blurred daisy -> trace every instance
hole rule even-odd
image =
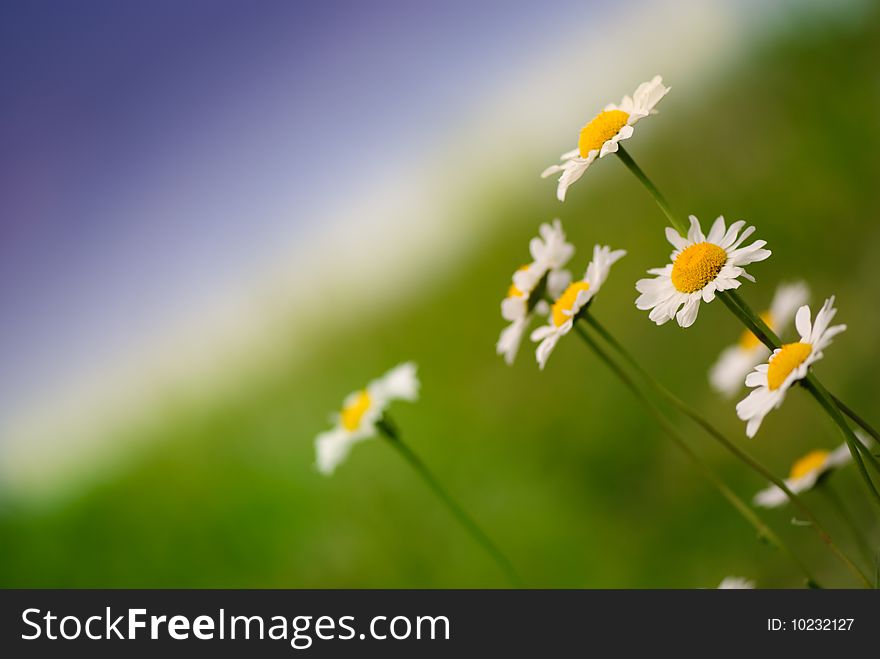
[[[793,464],[789,477],[784,481],[787,487],[796,494],[812,489],[824,476],[837,468],[850,462],[852,458],[848,445],[844,444],[832,451],[824,450],[814,450],[798,460]],[[775,485],[757,493],[753,500],[756,505],[770,508],[780,506],[787,502],[788,498],[784,491]],[[864,441],[860,435],[859,440]]]
[[[542,179],[562,171],[558,183],[557,196],[560,201],[564,201],[567,188],[581,177],[585,171],[595,159],[617,151],[619,142],[632,136],[634,130],[633,126],[641,119],[657,112],[654,108],[670,89],[662,84],[662,78],[658,74],[651,81],[640,84],[631,98],[625,95],[619,105],[610,104],[580,130],[577,148],[561,156],[561,164],[550,166],[542,172]]]
[[[829,326],[837,311],[834,307],[833,295],[816,315],[815,323],[811,323],[810,306],[804,305],[798,309],[795,320],[796,329],[800,335],[800,341],[783,345],[770,356],[768,363],[759,365],[746,377],[745,385],[753,389],[746,398],[737,404],[736,409],[738,417],[747,422],[746,435],[753,438],[764,418],[770,411],[781,406],[787,391],[792,384],[806,377],[810,366],[823,357],[823,351],[832,341],[833,337],[846,329],[846,325]]]
[[[695,216],[690,216],[690,230],[685,238],[672,228],[666,228],[666,238],[675,248],[670,257],[671,263],[648,271],[654,278],[638,280],[635,288],[641,294],[636,301],[637,309],[650,311],[649,318],[660,326],[674,317],[682,328],[690,327],[696,320],[701,300],[708,303],[714,299],[715,292],[738,288],[740,284],[739,277],[755,281],[742,267],[768,258],[772,252],[763,248],[767,241],[760,240],[744,247],[739,247],[756,229],[751,226],[742,231],[745,221],[736,221],[727,229],[723,217],[717,217],[707,236],[703,234],[699,221]]]
[[[595,245],[593,255],[593,259],[589,264],[582,280],[569,284],[553,304],[549,311],[549,323],[537,329],[531,334],[531,341],[540,341],[536,351],[537,360],[542,370],[559,339],[570,331],[577,316],[600,290],[609,273],[611,266],[627,253],[623,250],[612,251],[610,247]]]
[[[346,457],[352,445],[375,435],[377,431],[376,424],[380,421],[385,410],[392,401],[397,400],[415,401],[418,396],[419,383],[416,373],[416,365],[410,361],[397,366],[379,378],[369,383],[366,388],[352,393],[344,400],[341,412],[333,416],[334,428],[318,435],[315,441],[316,455],[316,466],[321,473],[329,476]]]
[[[726,578],[719,584],[718,589],[754,589],[755,585],[753,581],[740,577],[735,577],[731,576]]]
[[[512,364],[518,351],[523,336],[535,312],[546,315],[548,308],[546,302],[541,299],[545,292],[552,297],[558,296],[568,285],[571,279],[570,273],[562,269],[574,253],[574,246],[568,243],[560,222],[557,218],[552,224],[543,223],[539,229],[540,235],[530,241],[530,253],[533,260],[530,264],[522,266],[514,274],[507,295],[501,304],[502,317],[510,323],[501,333],[496,345],[496,352],[504,357],[507,364]]]
[[[745,330],[737,344],[726,348],[710,371],[709,377],[710,383],[716,391],[731,397],[739,391],[747,374],[770,355],[770,351],[750,330]],[[763,320],[775,333],[781,333],[793,319],[798,308],[807,302],[810,289],[802,282],[782,284],[778,287],[768,311],[761,314]]]

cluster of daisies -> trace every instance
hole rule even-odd
[[[799,338],[771,352],[747,329],[738,343],[724,350],[708,376],[716,391],[729,397],[745,386],[752,390],[736,407],[738,417],[746,422],[746,436],[754,437],[768,413],[782,405],[789,388],[805,377],[835,336],[846,329],[845,325],[831,325],[836,313],[833,296],[825,302],[813,320],[807,303],[809,292],[804,282],[781,284],[768,310],[760,317],[775,333],[782,333],[793,319]],[[756,281],[746,268],[771,256],[764,240],[749,241],[756,229],[739,220],[729,224],[719,216],[705,233],[698,219],[692,215],[686,236],[669,226],[665,236],[673,249],[665,266],[648,270],[649,277],[637,281],[635,306],[659,326],[673,320],[683,329],[695,324],[701,305],[711,303],[719,292],[738,289],[743,281]],[[510,323],[502,332],[495,349],[510,365],[534,317],[546,317],[546,323],[530,332],[539,366],[543,369],[558,342],[587,310],[609,274],[611,266],[627,252],[598,245],[582,279],[575,281],[564,267],[575,251],[567,241],[559,220],[540,226],[540,236],[530,243],[531,262],[512,275],[513,282],[501,305],[503,318]],[[542,177],[560,173],[556,196],[563,202],[569,187],[598,159],[621,151],[621,142],[633,136],[635,123],[656,112],[656,106],[669,91],[659,75],[639,86],[634,94],[606,107],[580,130],[577,148],[562,155],[560,163],[545,169]],[[795,492],[813,487],[829,471],[847,462],[851,457],[846,445],[832,451],[815,451],[795,463],[787,485]],[[783,491],[774,487],[756,496],[756,502],[767,507],[785,502]]]
[[[627,252],[597,243],[582,277],[575,279],[567,267],[575,252],[559,219],[540,225],[539,234],[529,242],[528,261],[513,272],[507,293],[501,303],[501,314],[506,324],[497,340],[496,352],[512,365],[526,335],[534,345],[536,361],[543,370],[557,345],[587,313],[614,266]],[[845,325],[831,325],[837,312],[833,297],[826,300],[814,318],[807,303],[809,291],[803,282],[781,284],[761,319],[774,333],[784,335],[793,320],[797,339],[771,352],[747,329],[736,344],[725,349],[709,371],[709,382],[722,396],[733,397],[745,386],[752,391],[736,405],[736,413],[746,424],[746,436],[754,438],[767,414],[781,406],[789,389],[804,378]],[[756,281],[746,268],[771,257],[764,240],[750,240],[756,229],[740,220],[728,224],[719,216],[705,233],[698,218],[691,216],[686,234],[668,226],[664,235],[673,248],[665,265],[647,271],[650,277],[637,280],[635,306],[659,326],[673,320],[684,329],[696,323],[701,305],[713,302],[717,294],[738,289],[743,281]],[[655,190],[622,148],[622,142],[632,137],[637,122],[652,114],[669,91],[658,75],[615,104],[608,105],[580,130],[577,147],[561,156],[561,162],[546,168],[541,177],[559,174],[556,197],[563,202],[569,189],[597,159],[617,153],[650,190]],[[316,437],[317,468],[324,474],[332,473],[354,444],[387,430],[385,410],[393,400],[416,400],[419,386],[414,364],[405,362],[346,398],[340,412],[333,417],[333,428]],[[814,450],[795,463],[785,484],[795,493],[812,488],[833,470],[851,460],[850,448],[844,445],[833,450]],[[787,502],[787,494],[775,485],[755,495],[755,504],[770,507]],[[749,588],[754,584],[736,577],[724,580],[720,588]]]

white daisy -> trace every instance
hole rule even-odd
[[[735,577],[731,576],[726,578],[719,584],[718,589],[754,589],[755,585],[753,581],[740,577]]]
[[[671,263],[648,271],[654,278],[638,280],[636,288],[640,295],[636,302],[637,309],[650,311],[649,318],[660,326],[675,317],[681,327],[690,327],[696,320],[701,300],[709,304],[714,298],[716,292],[740,287],[739,276],[754,282],[753,277],[744,270],[743,266],[768,258],[772,252],[763,248],[767,241],[759,240],[745,247],[739,247],[756,229],[751,226],[740,232],[746,222],[738,221],[726,228],[723,217],[717,217],[707,236],[703,234],[699,221],[695,216],[690,216],[690,229],[686,238],[670,227],[666,229],[666,238],[675,248],[670,257]]]
[[[376,435],[376,426],[388,405],[395,400],[415,401],[418,397],[419,382],[416,373],[416,365],[410,361],[397,366],[379,378],[369,383],[366,388],[352,393],[344,400],[341,412],[332,416],[335,427],[318,435],[315,441],[316,455],[316,466],[321,473],[329,476],[346,457],[352,445]]]
[[[542,370],[559,339],[570,331],[578,315],[600,290],[609,273],[611,266],[627,253],[623,250],[612,251],[610,247],[595,245],[593,255],[593,259],[589,264],[582,280],[572,283],[557,297],[550,310],[548,324],[538,328],[531,334],[531,340],[540,343],[536,351],[537,360]]]
[[[501,304],[502,317],[511,323],[501,333],[496,345],[497,354],[502,355],[508,364],[512,364],[515,358],[522,338],[535,312],[542,314],[547,314],[547,304],[541,298],[545,292],[552,297],[559,295],[569,284],[571,277],[570,273],[562,269],[574,253],[574,246],[568,243],[560,221],[556,218],[552,224],[543,223],[539,229],[540,236],[532,239],[529,246],[533,262],[518,269],[514,274],[507,295]]]
[[[851,453],[847,444],[843,444],[833,451],[823,450],[814,450],[798,460],[793,464],[789,477],[784,481],[787,487],[796,494],[812,489],[820,480],[824,476],[831,471],[850,462],[852,458]],[[786,493],[775,484],[757,493],[753,501],[757,505],[769,508],[781,506],[789,500]],[[859,439],[865,443],[860,435]]]
[[[797,342],[786,344],[773,352],[767,363],[759,365],[745,379],[746,386],[754,389],[746,398],[737,404],[736,409],[738,417],[747,422],[746,435],[753,438],[764,418],[770,411],[781,406],[787,391],[792,384],[806,377],[810,366],[823,357],[823,351],[832,341],[833,337],[846,329],[845,325],[829,326],[837,311],[834,307],[833,295],[816,315],[815,323],[811,323],[810,306],[804,305],[798,309],[794,323],[801,339]]]
[[[709,374],[710,383],[716,391],[731,397],[739,391],[747,374],[770,355],[770,351],[750,330],[744,330],[738,343],[728,347],[722,352]],[[797,282],[789,284],[781,284],[777,289],[769,309],[760,315],[763,321],[776,333],[781,333],[793,319],[798,308],[807,302],[809,290],[805,283]]]
[[[634,130],[633,126],[641,119],[656,112],[655,107],[670,89],[663,85],[661,76],[657,75],[651,81],[640,84],[632,97],[624,96],[620,104],[610,104],[580,130],[578,148],[561,155],[561,164],[550,166],[542,172],[542,179],[562,171],[558,183],[557,196],[560,201],[564,201],[567,189],[572,184],[579,179],[594,160],[617,151],[619,142],[632,136]]]

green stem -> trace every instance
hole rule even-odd
[[[522,581],[509,561],[488,536],[451,496],[446,491],[420,458],[402,441],[396,428],[386,416],[377,423],[377,427],[385,436],[389,442],[422,478],[435,495],[442,501],[457,520],[479,545],[483,547],[504,573],[512,585],[518,588],[522,587]]]
[[[707,420],[680,399],[644,369],[641,365],[604,327],[592,314],[586,313],[582,317],[630,366],[644,378],[646,382],[675,408],[696,423],[729,452],[751,469],[782,490],[788,498],[807,518],[820,537],[836,557],[850,569],[859,579],[870,587],[870,582],[857,566],[835,545],[830,536],[821,525],[816,517],[799,496],[792,492],[782,479],[778,477],[733,443]]]
[[[862,458],[861,441],[857,438],[826,390],[818,381],[811,372],[802,381],[803,385],[812,393],[814,397],[825,410],[840,429],[848,446],[861,475],[878,504],[880,504],[880,494],[868,473]]]
[[[867,536],[860,527],[834,489],[826,477],[817,489],[819,489],[837,513],[846,524],[864,556],[870,565],[875,565],[877,561],[874,550],[872,550],[870,542]]]
[[[616,154],[629,170],[643,184],[669,221],[679,232],[682,235],[686,235],[687,229],[674,214],[665,198],[642,170],[631,157],[622,145],[618,144],[618,149]]]
[[[780,347],[782,343],[780,339],[758,314],[754,313],[734,288],[726,291],[720,291],[715,294],[728,308],[760,341],[772,351]]]
[[[693,451],[655,404],[629,376],[586,332],[580,325],[576,324],[573,327],[594,352],[623,382],[646,408],[673,442],[695,465],[701,472],[719,491],[726,500],[740,513],[742,517],[754,527],[758,534],[783,553],[802,571],[809,587],[820,587],[804,564],[790,549],[773,530],[769,528],[751,508],[727,486],[725,482]]]
[[[869,424],[860,416],[838,398],[832,394],[830,394],[832,399],[840,410],[867,433],[880,445],[880,434],[874,427]]]

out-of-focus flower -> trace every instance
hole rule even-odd
[[[570,331],[577,316],[600,290],[608,275],[612,265],[627,253],[623,250],[612,250],[607,246],[595,245],[593,253],[593,258],[587,268],[583,279],[572,283],[556,298],[549,312],[548,324],[538,328],[531,334],[531,341],[541,341],[536,350],[536,358],[542,370],[559,339]]]
[[[570,273],[562,269],[574,253],[574,246],[568,243],[560,221],[556,219],[552,224],[543,223],[539,229],[539,236],[531,240],[529,246],[532,262],[519,268],[512,276],[512,282],[504,299],[501,304],[502,317],[510,323],[501,333],[496,345],[496,352],[504,357],[507,364],[512,364],[518,351],[522,338],[535,312],[542,314],[547,314],[547,303],[540,298],[545,292],[552,297],[559,295],[566,287],[571,279]]]
[[[796,329],[800,335],[800,341],[784,345],[773,352],[768,362],[757,366],[746,378],[745,385],[753,389],[746,398],[738,403],[736,409],[738,417],[747,422],[746,435],[753,438],[766,415],[772,410],[781,406],[787,391],[793,383],[806,377],[810,366],[823,357],[823,350],[832,342],[833,337],[846,329],[846,325],[829,326],[837,311],[834,307],[833,295],[816,315],[815,323],[811,323],[811,314],[809,306],[805,305],[798,309],[795,320]]]
[[[729,397],[735,395],[743,385],[746,375],[757,365],[768,358],[770,351],[751,331],[745,330],[737,344],[727,347],[721,354],[709,373],[710,383],[715,390]],[[806,284],[801,282],[781,284],[777,289],[769,309],[761,315],[762,320],[775,332],[780,335],[793,319],[798,308],[806,303],[809,295],[809,290]]]
[[[377,425],[388,405],[395,400],[415,401],[418,397],[419,381],[416,374],[416,365],[410,361],[395,367],[379,378],[370,382],[364,389],[351,393],[344,401],[341,411],[333,416],[334,428],[318,435],[315,441],[316,455],[316,466],[321,473],[329,476],[346,457],[352,445],[375,435],[377,431]]]
[[[562,171],[558,181],[557,196],[560,201],[564,201],[568,187],[580,178],[594,160],[617,151],[619,142],[632,136],[635,124],[641,119],[656,112],[655,107],[670,89],[663,85],[661,76],[657,75],[650,82],[641,83],[632,96],[624,96],[620,104],[610,104],[581,129],[577,148],[562,155],[560,164],[553,165],[544,170],[541,176],[546,177]]]
[[[772,252],[763,248],[767,241],[760,240],[744,247],[739,246],[756,230],[752,225],[744,230],[745,221],[736,221],[727,229],[723,217],[718,217],[712,226],[708,235],[703,234],[699,221],[695,216],[690,216],[690,230],[685,238],[672,228],[666,228],[666,237],[675,249],[670,256],[670,263],[663,267],[648,270],[655,277],[638,280],[635,287],[640,294],[636,301],[637,308],[650,311],[649,318],[660,326],[675,317],[681,327],[689,327],[695,322],[701,301],[708,303],[714,299],[716,292],[740,287],[739,276],[754,282],[743,266],[768,258]]]
[[[719,584],[718,589],[754,589],[755,585],[753,581],[740,577],[728,576]]]
[[[837,468],[850,462],[852,458],[851,453],[847,444],[843,444],[833,451],[819,449],[811,451],[793,464],[789,477],[785,480],[785,484],[793,493],[797,494],[811,489],[817,485],[824,476]],[[753,500],[756,505],[770,508],[780,506],[788,501],[788,497],[784,491],[775,485],[757,493]],[[864,441],[860,435],[860,441]]]

